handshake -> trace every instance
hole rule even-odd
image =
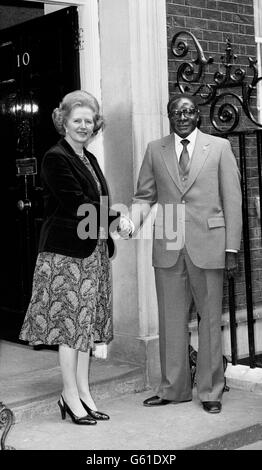
[[[117,228],[117,231],[121,238],[126,239],[132,238],[131,237],[135,230],[134,224],[131,219],[127,216],[123,214],[121,214],[119,224]]]

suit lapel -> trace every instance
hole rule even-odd
[[[58,144],[62,146],[63,150],[70,158],[70,159],[82,174],[84,173],[87,177],[97,193],[99,199],[100,196],[97,189],[97,185],[94,180],[93,176],[81,159],[76,156],[73,150],[70,146],[65,139],[61,139]],[[85,151],[93,166],[96,173],[101,184],[102,190],[102,195],[108,195],[108,191],[107,186],[105,180],[103,176],[101,177],[102,173],[100,169],[94,156],[86,150]]]
[[[192,160],[189,173],[187,182],[183,190],[184,195],[190,188],[196,179],[204,164],[208,156],[210,147],[210,143],[208,138],[205,134],[200,131],[198,131],[196,139],[194,151],[193,150]]]
[[[169,173],[181,193],[183,192],[183,190],[180,178],[177,162],[177,156],[175,150],[174,136],[175,135],[171,134],[170,135],[164,138],[161,144],[161,155]]]
[[[61,139],[58,144],[62,146],[63,150],[74,164],[81,172],[83,172],[83,168],[89,175],[90,173],[84,164],[81,160],[81,159],[76,156],[75,153],[72,148],[65,139]]]

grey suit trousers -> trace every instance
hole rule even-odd
[[[223,295],[223,269],[202,269],[193,264],[185,248],[181,252],[175,266],[168,268],[155,268],[155,276],[159,315],[159,328],[160,360],[162,377],[158,392],[159,396],[166,399],[179,402],[192,399],[191,378],[189,364],[188,348],[189,336],[188,325],[190,304],[193,297],[200,319],[199,328],[198,351],[196,377],[198,398],[202,401],[220,401],[222,396],[224,384],[224,376],[222,355],[221,328],[222,299]]]

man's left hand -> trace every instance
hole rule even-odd
[[[226,257],[225,268],[226,274],[228,279],[233,278],[238,272],[238,258],[237,260],[238,254],[234,252],[226,252]]]

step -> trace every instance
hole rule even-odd
[[[52,413],[57,406],[57,402],[62,389],[62,379],[56,351],[36,351],[27,347],[7,342],[1,342],[0,355],[0,374],[1,378],[0,387],[0,400],[13,412],[16,423],[29,419],[39,414],[45,414]],[[145,376],[143,368],[137,365],[115,361],[97,359],[92,357],[90,364],[90,388],[95,401],[106,399],[128,393],[133,393],[142,391],[146,389],[145,382]]]
[[[241,389],[259,394],[262,394],[262,368],[258,367],[251,369],[249,366],[240,364],[234,365],[228,363],[228,365],[225,373],[226,381],[227,385],[234,388]]]
[[[247,450],[250,448],[261,450],[262,424],[257,424],[232,432],[228,433],[224,435],[201,443],[185,449],[186,450],[234,450],[247,448]]]

